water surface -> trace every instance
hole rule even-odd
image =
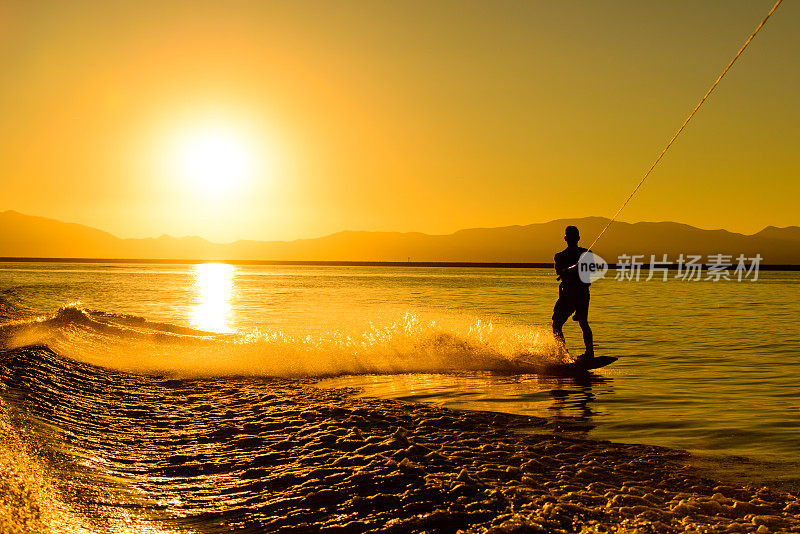
[[[757,282],[601,281],[593,285],[590,315],[599,354],[618,356],[620,361],[586,379],[566,379],[493,373],[493,360],[529,353],[534,358],[555,358],[548,329],[557,285],[549,270],[511,269],[276,266],[33,264],[0,264],[6,323],[53,316],[61,306],[78,303],[72,308],[93,311],[92,317],[138,332],[167,332],[171,344],[126,340],[107,329],[89,329],[78,320],[51,332],[28,333],[26,343],[41,342],[68,357],[127,371],[169,373],[230,374],[343,375],[322,380],[325,386],[358,386],[367,395],[438,404],[454,408],[500,411],[550,417],[589,437],[678,447],[704,454],[747,457],[770,469],[765,477],[792,477],[800,449],[800,338],[796,322],[800,273],[762,272]],[[571,351],[580,353],[580,331],[571,320],[564,329]],[[194,340],[191,350],[174,340],[184,334]]]

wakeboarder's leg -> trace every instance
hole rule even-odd
[[[553,320],[552,330],[558,347],[561,352],[565,353],[567,352],[565,339],[562,330],[565,320],[563,320],[559,317],[554,317]]]
[[[591,329],[587,320],[578,321],[583,333],[583,337],[586,351],[585,354],[588,359],[594,356],[593,343],[593,334]]]

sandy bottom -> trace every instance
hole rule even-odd
[[[274,416],[285,439],[273,447],[263,475],[270,477],[270,465],[282,469],[269,485],[281,495],[268,505],[273,519],[261,525],[265,530],[281,532],[314,531],[364,532],[459,531],[482,532],[800,532],[800,501],[796,495],[769,489],[726,485],[699,476],[688,464],[689,454],[664,448],[575,439],[530,430],[548,427],[543,419],[484,412],[461,412],[424,405],[355,397],[352,390],[324,390],[305,385],[279,388],[286,404]]]
[[[570,438],[544,419],[498,413],[457,411],[427,405],[358,397],[357,389],[319,389],[311,381],[246,378],[182,380],[118,373],[58,358],[45,350],[8,352],[1,368],[5,411],[0,423],[0,532],[266,532],[289,533],[312,532],[550,532],[657,532],[800,532],[800,496],[775,489],[725,484],[700,476],[687,453],[663,448]]]

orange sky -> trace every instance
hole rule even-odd
[[[2,185],[0,207],[90,225],[123,236],[200,235],[217,241],[311,237],[346,229],[451,232],[461,228],[539,222],[563,217],[613,214],[662,147],[770,7],[773,1],[595,2],[486,1],[244,2],[175,2],[3,2],[0,6],[0,63],[5,81],[0,87]],[[800,68],[800,3],[785,1],[624,213],[623,220],[671,220],[750,233],[768,225],[800,225],[796,204],[800,191]],[[254,154],[252,174],[235,189],[204,193],[173,168],[175,145],[211,123],[238,135]]]

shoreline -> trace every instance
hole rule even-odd
[[[301,436],[313,428],[327,427],[325,434],[314,439],[336,436],[332,466],[346,465],[363,475],[362,484],[344,484],[330,492],[314,488],[326,495],[325,504],[360,510],[365,503],[392,503],[388,522],[357,519],[340,527],[356,532],[376,529],[392,532],[424,531],[493,533],[520,532],[760,532],[799,532],[800,494],[791,492],[719,481],[694,464],[690,452],[670,448],[579,438],[560,434],[564,424],[542,418],[494,412],[456,410],[419,403],[358,396],[357,388],[323,389],[302,380]],[[341,502],[343,495],[361,494],[366,484],[376,493]],[[279,520],[266,530],[288,528],[289,524]],[[313,529],[323,525],[306,524]]]
[[[388,463],[407,473],[416,473],[457,495],[452,505],[475,509],[488,508],[498,512],[490,521],[469,525],[468,532],[604,532],[612,530],[636,532],[788,532],[800,530],[800,520],[793,516],[800,510],[798,495],[770,488],[731,484],[709,477],[693,463],[693,456],[687,451],[655,446],[621,443],[560,435],[564,424],[536,417],[490,412],[456,410],[419,403],[356,396],[359,391],[334,389],[329,391],[351,405],[350,413],[397,415],[404,426],[378,428],[370,424],[357,432],[379,431],[366,441],[375,445],[372,453],[389,459]],[[416,528],[436,528],[430,518],[439,512],[432,512],[421,522],[420,516],[404,520],[403,525]]]
[[[509,269],[553,269],[553,262],[469,262],[447,261],[352,261],[320,260],[241,260],[219,259],[178,259],[116,258],[70,258],[48,257],[0,257],[0,263],[67,263],[90,264],[153,264],[176,265],[192,265],[208,263],[220,263],[233,265],[296,266],[371,267],[429,267],[452,268],[486,268]],[[759,264],[759,270],[768,271],[800,271],[800,265],[790,264]],[[679,264],[669,264],[658,267],[673,270],[680,268]],[[609,269],[618,269],[617,264],[609,264]],[[699,264],[707,271],[709,264]],[[731,265],[728,270],[734,269],[736,265]],[[644,263],[643,268],[649,265]]]
[[[439,395],[424,388],[415,394],[413,387],[406,382],[396,386],[390,381],[376,385],[379,381],[371,379],[385,375],[370,374],[321,378],[316,385],[322,388],[354,388],[359,390],[358,396],[412,403],[420,403],[460,411],[470,412],[474,411],[545,418],[548,423],[546,428],[531,428],[536,433],[557,431],[563,435],[593,441],[603,441],[660,447],[677,451],[683,451],[690,455],[691,465],[711,478],[741,485],[766,486],[781,491],[800,492],[800,479],[797,475],[800,464],[795,456],[774,453],[761,455],[756,451],[742,451],[725,448],[718,449],[682,443],[678,440],[659,439],[639,433],[633,435],[603,427],[614,423],[595,418],[598,413],[580,413],[580,401],[573,400],[572,407],[559,406],[557,414],[551,411],[555,406],[549,403],[535,409],[520,402],[507,400],[503,392],[498,392],[488,400],[454,400],[449,394],[458,392],[458,387],[451,382],[443,386]],[[431,382],[440,383],[441,375],[434,373],[420,373]],[[574,387],[579,384],[571,379],[565,387]],[[465,384],[466,391],[470,391],[470,384]],[[397,376],[406,377],[414,374],[403,374]],[[554,384],[545,387],[561,387]]]

